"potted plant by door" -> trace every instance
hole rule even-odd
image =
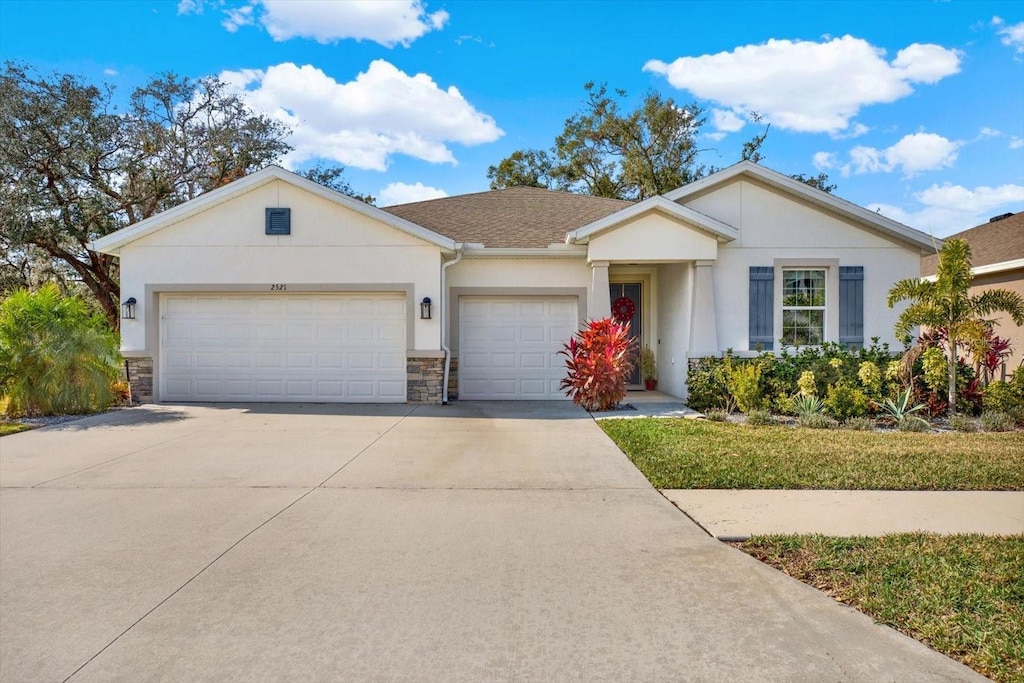
[[[655,356],[653,352],[650,348],[645,348],[641,351],[640,360],[640,365],[641,375],[645,385],[645,389],[649,391],[656,391],[657,381],[657,372]]]

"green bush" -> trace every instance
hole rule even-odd
[[[56,285],[48,284],[33,292],[18,290],[0,304],[0,395],[8,398],[7,414],[13,416],[74,414],[96,412],[108,408],[114,400],[110,384],[118,375],[120,368],[117,337],[107,326],[103,318],[93,313],[86,302],[78,297],[64,296]]]
[[[710,409],[723,407],[729,394],[726,384],[725,371],[725,366],[722,359],[708,356],[699,359],[692,364],[687,375],[687,386],[688,392],[687,405],[695,410],[706,413]]]
[[[719,408],[713,408],[706,411],[704,414],[707,420],[715,422],[725,422],[728,417],[728,413],[726,410]]]
[[[824,405],[821,399],[813,395],[805,395],[797,394],[792,399],[795,412],[801,418],[822,413],[824,409]]]
[[[798,422],[799,426],[812,429],[833,429],[838,427],[838,422],[832,418],[822,413],[808,413],[799,417]]]
[[[897,423],[897,426],[900,431],[911,432],[924,432],[930,430],[931,424],[925,419],[915,415],[907,415],[903,416]]]
[[[844,422],[842,426],[843,428],[857,431],[870,431],[874,430],[875,426],[874,420],[868,417],[851,417]]]
[[[850,418],[863,417],[869,413],[870,401],[866,394],[860,390],[843,384],[830,387],[824,403],[825,411],[841,422],[845,422]]]
[[[735,399],[737,407],[744,413],[764,408],[764,397],[763,388],[761,383],[762,373],[760,365],[756,362],[745,362],[743,363],[731,363],[726,366],[726,375],[727,387],[731,396]]]
[[[771,415],[767,410],[751,410],[746,415],[748,425],[755,426],[764,426],[772,424],[773,422]]]
[[[1014,383],[1000,382],[991,382],[984,391],[983,406],[986,411],[994,411],[1007,413],[1024,408],[1024,395]],[[1018,372],[1017,375],[1024,375],[1024,372]]]
[[[981,424],[985,431],[992,432],[1003,432],[1015,430],[1015,422],[1012,416],[1003,412],[991,411],[987,411],[981,414],[980,420]]]
[[[949,366],[943,350],[938,347],[930,347],[921,354],[921,361],[925,385],[934,393],[942,395],[948,392],[949,380],[948,370]]]
[[[968,416],[958,413],[956,413],[949,418],[949,426],[954,430],[960,432],[975,432],[977,429],[977,425],[974,419]]]

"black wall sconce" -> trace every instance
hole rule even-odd
[[[122,307],[122,319],[135,319],[135,309],[137,301],[133,296],[123,302]]]
[[[428,320],[432,318],[431,312],[432,303],[430,297],[424,297],[420,305],[420,318]]]

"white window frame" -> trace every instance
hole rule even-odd
[[[810,307],[816,309],[824,309],[823,322],[823,342],[837,341],[839,337],[838,323],[839,259],[794,258],[774,259],[774,337],[780,350],[784,348],[792,349],[800,348],[783,343],[783,308],[795,308],[783,305],[783,299],[785,271],[802,270],[825,270],[825,305],[821,307]],[[819,345],[809,345],[815,347]]]

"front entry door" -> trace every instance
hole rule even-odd
[[[610,283],[610,298],[613,318],[621,322],[629,322],[631,334],[634,339],[636,355],[634,368],[627,380],[627,385],[640,385],[639,353],[642,331],[641,298],[641,283]]]

